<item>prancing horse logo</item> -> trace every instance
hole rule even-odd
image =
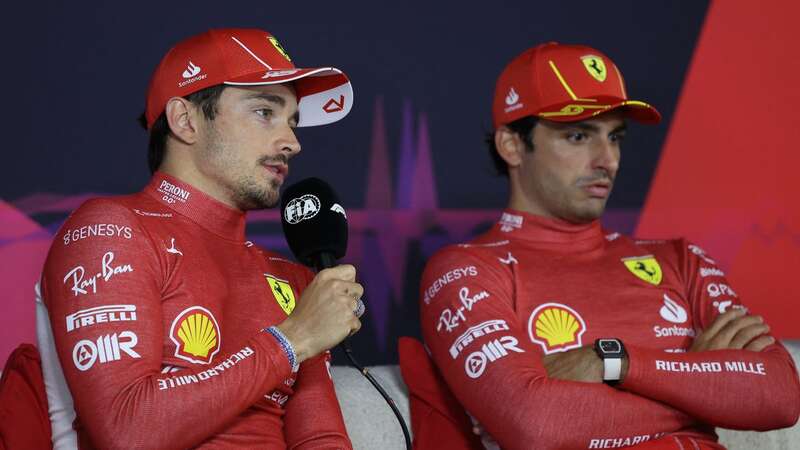
[[[607,70],[603,60],[601,57],[594,55],[586,55],[581,57],[584,66],[589,74],[598,81],[601,82],[605,81],[607,74]]]

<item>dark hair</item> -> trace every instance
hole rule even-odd
[[[521,137],[526,147],[526,151],[533,152],[533,130],[538,122],[538,119],[534,116],[527,116],[504,125],[509,129]],[[490,132],[485,135],[485,140],[497,174],[504,176],[508,176],[508,167],[506,162],[499,154],[495,142],[495,132]]]
[[[151,173],[153,173],[159,168],[163,161],[166,151],[166,141],[170,131],[169,125],[164,111],[158,118],[157,118],[149,132],[148,157],[148,165]],[[207,120],[213,120],[218,112],[217,107],[218,100],[226,85],[220,84],[193,93],[185,97],[189,101],[199,106],[202,110],[204,115]],[[143,128],[147,129],[146,118],[144,113],[137,119]]]

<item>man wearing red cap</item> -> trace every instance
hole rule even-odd
[[[330,348],[361,327],[356,313],[362,292],[352,266],[339,266],[313,275],[310,271],[256,246],[245,238],[245,210],[274,207],[291,160],[301,149],[293,128],[326,124],[342,119],[352,109],[352,89],[348,78],[336,68],[297,69],[279,42],[267,32],[251,29],[218,29],[192,37],[171,48],[156,69],[148,89],[144,121],[150,133],[149,162],[154,177],[144,191],[130,196],[91,199],[72,214],[58,233],[45,265],[41,292],[48,309],[56,351],[77,412],[76,427],[81,448],[351,448],[328,369]]]
[[[771,335],[760,317],[749,315],[722,272],[700,248],[684,240],[638,240],[603,230],[599,222],[618,171],[626,117],[645,123],[657,123],[661,116],[650,104],[628,99],[621,73],[607,56],[589,47],[549,43],[524,51],[505,68],[497,83],[493,108],[495,131],[488,140],[497,167],[509,177],[510,201],[498,224],[471,242],[442,249],[428,262],[422,281],[421,318],[423,335],[433,359],[456,398],[484,432],[484,443],[494,440],[504,449],[611,448],[644,445],[654,448],[719,448],[712,426],[761,430],[791,426],[800,415],[800,385],[791,357]]]

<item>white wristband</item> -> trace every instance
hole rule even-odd
[[[606,358],[602,360],[604,364],[604,368],[603,381],[619,381],[621,377],[622,359],[620,358]]]

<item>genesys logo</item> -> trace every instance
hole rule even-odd
[[[162,199],[165,202],[169,204],[173,204],[177,202],[186,203],[189,199],[191,193],[187,190],[172,184],[166,180],[162,180],[158,190],[159,193],[163,194]]]
[[[131,358],[142,358],[134,349],[138,342],[138,338],[136,334],[130,331],[124,331],[118,334],[104,335],[99,337],[96,341],[86,340],[81,340],[74,346],[72,354],[75,367],[81,371],[87,371],[93,367],[96,363],[104,364],[110,362],[121,360],[123,354]]]
[[[133,235],[132,229],[128,226],[123,226],[115,224],[97,224],[87,225],[74,229],[68,229],[63,236],[64,246],[85,239],[95,237],[121,237],[125,239],[131,239]]]
[[[284,219],[290,224],[296,224],[302,221],[310,219],[316,216],[320,212],[321,203],[318,197],[312,194],[305,194],[288,202],[284,210]]]
[[[75,296],[88,294],[90,289],[93,294],[97,292],[98,282],[108,282],[114,277],[123,274],[133,272],[132,264],[126,264],[114,265],[115,254],[110,251],[104,254],[102,258],[100,271],[92,275],[87,276],[87,271],[82,264],[68,271],[63,280],[65,285],[73,284],[70,288]]]
[[[478,338],[500,331],[509,330],[509,327],[505,320],[501,320],[491,320],[483,322],[468,329],[454,341],[449,350],[452,358],[456,359],[462,350],[467,347]]]
[[[463,278],[475,277],[479,274],[476,266],[464,266],[466,267],[456,268],[448,271],[434,281],[424,292],[423,298],[425,305],[429,304],[433,300],[440,290],[452,282],[456,281]]]
[[[514,336],[504,336],[500,338],[493,340],[482,346],[480,351],[473,352],[465,359],[465,371],[468,377],[475,379],[478,378],[485,372],[487,365],[509,355],[509,352],[524,353],[524,351],[518,347],[519,342]]]
[[[585,322],[578,312],[566,305],[558,303],[545,303],[533,310],[529,318],[528,326],[529,336],[531,340],[541,346],[546,354],[561,352],[580,347],[582,343],[582,336],[586,330]]]
[[[170,331],[170,337],[176,347],[174,353],[176,357],[192,363],[209,364],[213,361],[213,357],[219,352],[221,345],[221,339],[219,326],[214,316],[208,309],[198,306],[194,306],[185,309],[173,320]]]
[[[447,332],[451,332],[456,328],[464,321],[466,321],[465,311],[471,311],[474,304],[491,296],[485,291],[481,291],[475,294],[470,293],[469,288],[463,287],[459,292],[459,298],[462,305],[453,311],[449,307],[442,311],[437,327],[437,331],[441,331],[443,326]]]
[[[105,305],[103,306],[95,307],[81,310],[66,316],[66,329],[68,333],[79,328],[89,327],[98,324],[119,322],[136,321],[136,305]]]

